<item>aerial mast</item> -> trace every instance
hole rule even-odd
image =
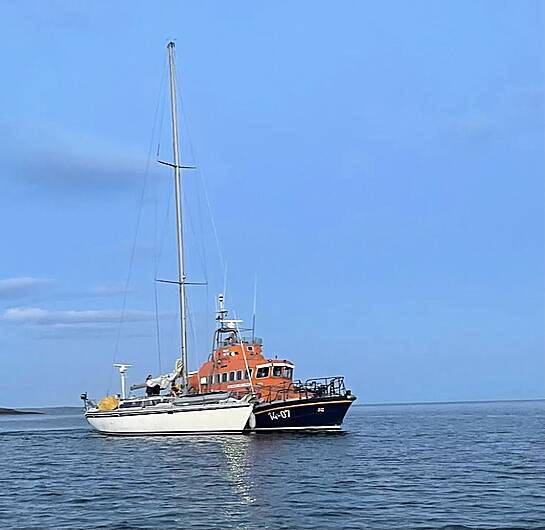
[[[185,280],[184,259],[183,223],[182,212],[182,202],[181,169],[179,151],[179,138],[177,116],[176,78],[175,57],[175,43],[171,41],[167,44],[169,66],[170,94],[172,129],[173,155],[174,158],[173,163],[175,187],[176,217],[177,245],[178,271],[179,302],[180,318],[180,335],[181,347],[180,358],[183,364],[182,373],[182,377],[184,385],[184,393],[187,392],[188,373],[187,336],[187,317]]]

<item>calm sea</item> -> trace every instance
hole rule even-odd
[[[459,525],[475,528],[537,528],[545,526],[545,402],[501,402],[429,405],[377,406],[354,406],[348,414],[344,433],[189,437],[114,438],[93,433],[81,416],[72,410],[37,416],[0,417],[0,526],[4,528],[175,528],[308,529],[441,528]]]

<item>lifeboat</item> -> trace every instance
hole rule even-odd
[[[268,358],[264,356],[262,339],[253,336],[245,338],[238,327],[243,321],[228,319],[228,312],[225,308],[223,295],[218,295],[219,306],[216,319],[219,325],[214,333],[213,350],[207,361],[203,363],[198,371],[190,372],[188,380],[191,392],[198,394],[225,392],[240,398],[250,395],[254,396],[254,407],[253,414],[248,423],[247,430],[262,431],[307,430],[340,430],[346,413],[356,398],[346,387],[342,376],[328,377],[303,381],[293,379],[295,366],[289,359]]]

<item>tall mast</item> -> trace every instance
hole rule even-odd
[[[175,58],[175,45],[172,41],[167,44],[168,51],[169,67],[171,110],[172,128],[174,177],[175,185],[176,219],[177,241],[178,275],[180,320],[180,325],[181,347],[180,358],[183,364],[182,376],[184,384],[184,391],[187,392],[188,370],[187,360],[188,358],[187,352],[186,311],[186,300],[184,260],[182,205],[181,167],[179,157],[179,139],[177,117],[176,79]]]

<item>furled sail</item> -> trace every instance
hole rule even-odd
[[[183,363],[181,359],[177,359],[174,370],[170,373],[161,375],[157,377],[153,378],[147,379],[145,383],[132,385],[130,388],[133,390],[139,389],[147,387],[154,387],[159,385],[162,390],[167,388],[177,379],[182,376],[183,370]]]

